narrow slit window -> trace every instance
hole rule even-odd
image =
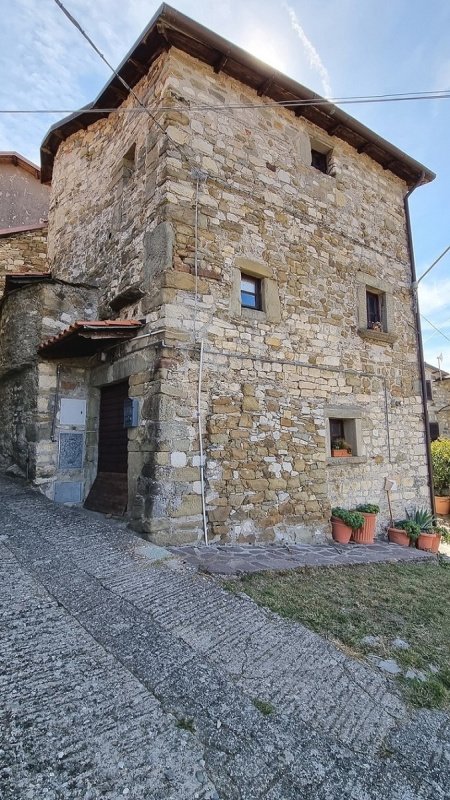
[[[261,279],[243,274],[241,274],[241,306],[244,308],[248,308],[256,310],[262,310],[261,291]]]

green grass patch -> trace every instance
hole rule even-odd
[[[268,716],[274,712],[274,708],[271,703],[258,698],[252,700],[254,705],[263,715]]]
[[[193,720],[188,718],[180,718],[175,723],[178,728],[189,732],[193,734],[195,733],[195,726]]]
[[[225,583],[229,591],[246,593],[254,600],[284,617],[303,623],[315,631],[330,638],[347,651],[362,656],[373,653],[384,658],[394,658],[401,667],[415,669],[425,673],[428,680],[422,681],[401,677],[399,681],[407,696],[414,705],[422,707],[444,707],[450,704],[450,570],[434,564],[383,564],[328,568],[309,568],[281,573],[261,573]],[[395,648],[392,643],[396,638],[406,641],[411,647],[403,650]],[[377,644],[365,645],[361,640],[368,635],[379,637]]]

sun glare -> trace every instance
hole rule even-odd
[[[261,29],[255,29],[245,38],[242,46],[249,52],[256,57],[278,70],[285,73],[287,72],[287,65],[285,60],[282,56],[282,50],[278,42],[273,40],[268,33]]]

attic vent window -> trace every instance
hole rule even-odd
[[[323,173],[326,174],[328,173],[328,154],[311,148],[311,166]]]
[[[124,156],[122,160],[123,176],[125,180],[129,179],[132,175],[135,169],[136,149],[136,144],[134,143],[129,149]]]

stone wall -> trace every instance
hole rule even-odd
[[[0,233],[0,297],[3,293],[5,275],[18,272],[23,273],[44,272],[48,271],[47,262],[47,227],[45,226],[34,230],[11,233]]]
[[[19,468],[52,496],[58,457],[57,416],[58,410],[57,363],[39,360],[37,349],[43,341],[59,332],[80,317],[89,319],[96,315],[95,291],[56,284],[41,283],[17,290],[3,299],[0,311],[0,405],[2,412],[0,431],[0,469],[6,470],[15,464]],[[85,365],[81,368],[85,374]]]
[[[131,517],[134,526],[157,542],[187,541],[202,535],[197,393],[200,374],[200,341],[204,342],[200,412],[206,459],[206,500],[210,536],[243,540],[316,538],[327,532],[331,506],[369,501],[381,504],[380,531],[387,520],[384,478],[395,478],[394,514],[404,516],[404,505],[428,503],[424,434],[410,285],[411,280],[403,201],[407,187],[400,179],[342,141],[283,108],[191,111],[188,104],[259,106],[265,101],[235,81],[172,49],[158,60],[136,89],[146,102],[175,106],[157,117],[167,136],[145,114],[114,114],[63,141],[56,156],[49,224],[49,257],[54,276],[99,285],[101,314],[145,318],[144,338],[111,355],[110,366],[95,366],[90,383],[96,388],[126,373],[141,400],[141,425],[129,437]],[[358,446],[350,459],[330,458],[329,416],[349,419]],[[240,310],[239,283],[241,269],[262,279],[265,307],[260,311]],[[386,306],[386,331],[368,331],[363,318],[366,286],[382,293]],[[311,147],[329,151],[327,175],[311,167]]]

